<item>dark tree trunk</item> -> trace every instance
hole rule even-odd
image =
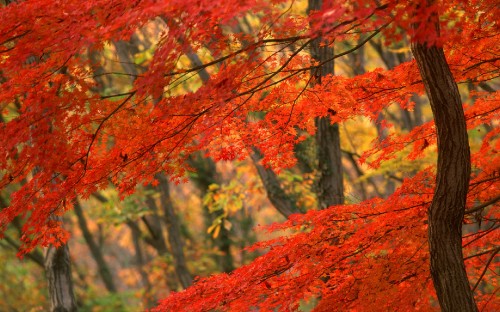
[[[429,238],[431,269],[431,273],[441,308],[445,312],[478,311],[468,280],[463,260],[462,247],[462,226],[471,167],[469,146],[465,119],[459,91],[446,61],[443,49],[435,46],[429,47],[424,43],[414,43],[411,48],[417,62],[433,112],[438,138],[438,162],[435,194],[429,212]],[[436,32],[440,31],[436,22]]]
[[[266,168],[258,162],[262,159],[258,150],[254,148],[254,153],[250,155],[265,188],[268,198],[273,206],[286,218],[293,214],[302,212],[298,208],[295,203],[285,192],[282,188],[278,177],[272,169]]]
[[[151,288],[151,283],[149,282],[149,278],[144,268],[144,264],[145,264],[143,252],[141,244],[140,236],[141,234],[137,226],[133,224],[133,221],[128,221],[127,224],[131,230],[133,244],[135,250],[136,266],[141,278],[141,282],[144,289],[143,304],[148,308],[152,307],[156,300],[150,297]]]
[[[343,175],[341,157],[339,129],[338,124],[331,124],[329,117],[316,118],[317,131],[316,136],[317,145],[319,177],[317,183],[317,193],[320,210],[333,205],[344,204],[343,183]],[[321,63],[333,58],[334,54],[333,48],[326,45],[322,45],[322,38],[316,38],[311,45],[311,54],[314,59]],[[334,73],[334,63],[333,60],[322,65],[321,68],[314,70],[311,74],[315,76],[315,83],[321,84],[321,77]],[[321,9],[323,2],[322,0],[309,0],[308,11],[317,10]]]
[[[151,213],[151,215],[144,216],[141,218],[148,230],[149,236],[145,238],[145,241],[153,247],[157,252],[159,256],[164,256],[169,252],[166,241],[164,236],[163,229],[160,218],[157,204],[153,196],[148,194],[145,201],[148,208]],[[150,185],[145,189],[153,192],[157,192],[157,189]]]
[[[333,205],[339,205],[344,203],[343,186],[343,172],[341,160],[340,140],[338,124],[331,124],[329,116],[322,118],[318,118],[316,122],[317,128],[316,138],[318,146],[318,158],[319,178],[317,184],[317,192],[320,209],[324,209]]]
[[[86,219],[82,208],[79,202],[75,200],[74,207],[74,211],[77,217],[79,225],[85,240],[96,263],[102,280],[107,290],[111,293],[115,293],[116,289],[111,272],[105,260],[101,250],[95,241],[93,236],[91,232],[88,227]]]
[[[156,177],[159,181],[161,204],[163,208],[164,218],[168,234],[168,240],[171,252],[174,259],[175,270],[179,280],[183,288],[189,287],[192,283],[192,277],[188,270],[183,247],[184,246],[181,235],[180,223],[175,211],[171,200],[170,191],[167,178],[162,174],[157,174]]]
[[[48,283],[48,287],[51,304],[51,312],[68,312],[77,311],[77,307],[73,289],[69,251],[68,245],[65,245],[58,248],[51,246],[45,250],[45,267]]]

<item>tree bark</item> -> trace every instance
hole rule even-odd
[[[270,169],[266,168],[258,162],[262,159],[259,152],[256,148],[253,148],[254,153],[251,154],[251,158],[265,188],[267,196],[271,203],[278,211],[281,214],[286,218],[293,214],[297,213],[301,213],[294,201],[288,196],[282,188],[278,177],[275,172]]]
[[[341,158],[339,129],[338,124],[331,124],[329,117],[316,118],[317,131],[316,135],[318,159],[319,177],[317,183],[317,193],[320,210],[333,205],[339,205],[344,203],[343,174]],[[314,59],[322,63],[334,56],[333,48],[327,45],[322,45],[322,37],[314,39],[311,45],[311,54]],[[334,63],[333,60],[322,65],[319,69],[313,70],[312,75],[315,75],[315,83],[321,84],[321,77],[334,73]],[[309,0],[308,7],[308,11],[321,9],[323,2],[322,0]]]
[[[58,248],[51,246],[45,249],[45,267],[48,283],[48,287],[51,304],[51,312],[70,312],[77,311],[77,307],[73,289],[73,286],[71,274],[71,267],[69,253],[69,249],[67,245],[65,245]]]
[[[428,230],[430,251],[431,273],[438,298],[442,310],[448,312],[471,311],[478,311],[468,280],[463,260],[462,247],[462,226],[471,169],[469,148],[466,124],[459,91],[449,68],[442,48],[434,46],[429,46],[425,43],[413,43],[412,48],[432,109],[437,130],[438,158],[435,194],[429,212],[429,226]],[[437,34],[439,33],[438,18],[434,15]]]
[[[317,126],[316,138],[318,147],[318,157],[319,177],[317,187],[317,192],[319,201],[320,209],[324,209],[330,206],[344,204],[343,183],[343,172],[341,158],[339,128],[338,124],[331,124],[329,117],[317,118],[316,124]]]

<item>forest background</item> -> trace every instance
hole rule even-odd
[[[310,311],[353,310],[365,311],[410,310],[477,311],[500,310],[498,277],[500,176],[499,154],[499,8],[495,1],[300,1],[141,1],[130,3],[111,1],[76,2],[2,1],[0,34],[0,136],[2,141],[0,167],[0,224],[3,236],[0,242],[0,311],[47,311],[59,304],[54,294],[59,292],[81,311],[138,311],[158,306],[158,311],[229,309],[241,311],[254,308]],[[446,270],[431,270],[431,253],[434,259],[447,259],[465,274],[463,280],[438,276]],[[466,304],[440,290],[439,281],[449,282]],[[67,279],[66,289],[57,289],[53,280]],[[438,131],[434,118],[452,122]],[[195,277],[206,277],[186,291],[169,296],[192,285]],[[440,194],[435,179],[450,188]],[[433,85],[445,94],[433,93]]]

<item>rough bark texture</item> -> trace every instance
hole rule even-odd
[[[339,129],[338,124],[331,125],[329,117],[318,118],[316,123],[317,127],[316,139],[318,146],[318,166],[320,174],[317,186],[317,192],[321,210],[333,205],[339,205],[344,203],[343,186],[343,173],[341,159]]]
[[[192,277],[187,268],[185,256],[183,248],[183,244],[179,222],[174,210],[171,199],[169,187],[167,178],[162,174],[158,174],[156,177],[159,181],[161,204],[163,208],[165,222],[168,234],[168,240],[171,252],[174,259],[175,270],[179,280],[183,288],[189,287],[192,283]]]
[[[459,92],[445,58],[443,49],[435,46],[429,47],[425,44],[413,43],[412,50],[420,71],[433,112],[438,138],[438,158],[436,187],[433,201],[429,210],[429,241],[431,261],[431,272],[440,305],[443,311],[449,312],[470,311],[478,311],[469,284],[463,260],[462,247],[462,222],[464,214],[471,167],[469,146],[465,119]]]
[[[116,287],[114,283],[113,277],[109,268],[105,260],[101,250],[95,241],[93,236],[87,225],[87,221],[83,212],[83,210],[79,202],[77,200],[74,205],[74,210],[78,220],[79,226],[81,230],[85,240],[98,267],[99,273],[104,284],[107,290],[111,293],[116,293]]]
[[[45,249],[45,267],[48,283],[48,287],[51,304],[51,312],[68,312],[77,311],[77,307],[73,289],[69,251],[67,244],[58,248],[51,246]]]
[[[319,177],[317,183],[317,193],[319,204],[319,208],[323,209],[333,205],[344,204],[343,183],[343,175],[341,157],[339,129],[338,124],[331,124],[329,117],[316,118],[317,131],[316,136],[317,145]],[[322,38],[316,38],[311,45],[311,54],[314,59],[322,63],[334,56],[333,48],[326,45],[321,46]],[[321,83],[321,77],[334,73],[334,63],[333,60],[322,65],[319,70],[313,70],[312,75],[315,75],[315,83]],[[317,10],[321,10],[323,0],[309,0],[308,11]]]

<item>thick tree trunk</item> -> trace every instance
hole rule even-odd
[[[318,146],[318,157],[319,177],[317,185],[317,192],[320,209],[324,209],[333,205],[339,205],[344,203],[343,186],[343,172],[341,160],[340,140],[338,123],[331,125],[329,117],[320,118],[316,121],[317,129],[316,138]]]
[[[45,267],[48,283],[48,287],[51,304],[51,312],[68,312],[77,311],[77,307],[73,289],[69,251],[67,244],[58,248],[51,246],[45,249]]]
[[[323,209],[333,205],[339,205],[344,203],[343,175],[341,157],[339,129],[338,124],[331,124],[329,117],[323,117],[316,120],[317,131],[316,135],[318,159],[319,177],[317,183],[317,193],[319,204],[319,208]],[[333,58],[334,54],[333,48],[326,45],[322,45],[322,38],[316,38],[311,45],[311,54],[313,58],[321,63]],[[319,70],[314,70],[311,74],[316,76],[315,83],[321,83],[321,77],[334,73],[334,63],[333,60],[322,65]],[[309,0],[308,11],[315,10],[321,10],[323,0]]]
[[[469,284],[463,260],[462,247],[462,226],[471,167],[469,146],[465,119],[459,92],[456,84],[446,61],[443,49],[435,46],[429,47],[424,43],[413,43],[412,50],[420,71],[433,112],[438,138],[438,158],[436,187],[433,201],[429,210],[429,240],[431,263],[431,272],[441,309],[447,312],[478,311]]]

